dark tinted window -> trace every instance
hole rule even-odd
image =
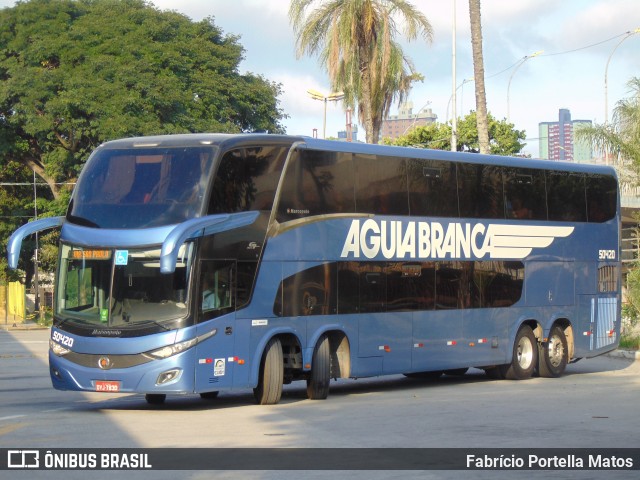
[[[287,278],[281,283],[274,309],[274,313],[281,316],[303,316],[336,314],[336,296],[337,288],[336,263],[331,264],[324,264],[301,271]]]
[[[236,149],[225,153],[217,170],[208,210],[208,214],[223,213],[230,213],[254,210],[271,210],[281,171],[288,149],[283,147],[268,146],[264,147],[248,147]]]
[[[384,215],[408,215],[406,161],[391,157],[368,155],[354,155],[356,170],[356,206],[358,213],[370,213]]]
[[[505,201],[506,217],[510,218],[540,220],[547,220],[547,200],[544,170],[503,168],[504,181]]]
[[[458,217],[458,205],[456,181],[456,167],[454,163],[429,160],[411,159],[407,161],[410,214],[416,216]]]
[[[592,174],[586,176],[587,190],[587,200],[588,222],[602,222],[610,220],[615,217],[617,206],[617,183],[614,177],[606,175]]]
[[[98,150],[90,159],[83,171],[69,207],[69,221],[94,227],[121,229],[130,228],[146,228],[179,223],[199,215],[202,210],[215,150],[210,147],[177,147],[173,148],[137,148],[117,150],[113,149]]]
[[[471,306],[475,308],[492,308],[507,307],[511,306],[520,300],[522,293],[524,270],[524,265],[520,262],[475,262],[473,265],[471,292]]]
[[[457,177],[460,212],[460,218],[483,218],[500,219],[504,218],[502,172],[500,167],[486,165],[464,164],[459,164]]]
[[[360,285],[359,274],[360,276],[359,262],[340,262],[338,265],[338,312],[341,314],[350,314],[359,312],[360,296]]]
[[[586,221],[587,217],[585,187],[585,178],[583,174],[569,172],[547,171],[547,182],[548,198],[549,220],[561,221],[582,222]]]
[[[432,310],[435,304],[435,262],[430,262],[426,263],[390,263],[387,269],[387,311],[409,311]]]
[[[401,311],[423,311],[437,309],[497,308],[512,306],[521,299],[524,271],[524,265],[520,262],[490,262],[453,261],[449,262],[341,262],[316,266],[291,275],[282,281],[274,303],[274,313],[279,316],[295,316],[366,313]]]
[[[301,150],[295,153],[288,166],[281,193],[278,210],[278,221],[282,222],[308,216],[339,213],[351,213],[355,212],[354,201],[354,179],[352,159],[352,154],[306,150]]]

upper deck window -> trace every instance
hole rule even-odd
[[[208,214],[227,213],[233,213],[252,210],[271,211],[278,183],[288,150],[286,146],[256,146],[237,148],[224,153],[220,161],[209,202]]]
[[[94,227],[118,229],[154,227],[179,223],[200,214],[213,163],[215,149],[211,147],[178,147],[174,148],[154,148],[110,149],[100,150],[89,160],[81,176],[69,208],[68,219],[72,222]]]

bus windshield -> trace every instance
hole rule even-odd
[[[184,244],[181,249],[175,272],[171,274],[160,274],[159,250],[132,250],[86,249],[81,247],[62,245],[58,281],[56,312],[58,319],[81,325],[124,328],[140,326],[150,322],[163,324],[185,317],[187,313],[187,290],[192,248]]]
[[[146,228],[176,224],[200,215],[216,151],[215,147],[104,149],[96,151],[87,164],[69,207],[67,218],[74,223],[91,227],[115,229]]]

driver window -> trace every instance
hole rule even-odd
[[[202,261],[200,272],[200,282],[199,309],[203,318],[210,319],[232,311],[235,305],[234,282],[234,262],[230,261]]]

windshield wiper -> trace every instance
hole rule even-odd
[[[68,215],[67,218],[70,222],[81,226],[85,226],[95,228],[99,228],[99,225],[96,223],[83,217],[80,217],[72,215]]]

